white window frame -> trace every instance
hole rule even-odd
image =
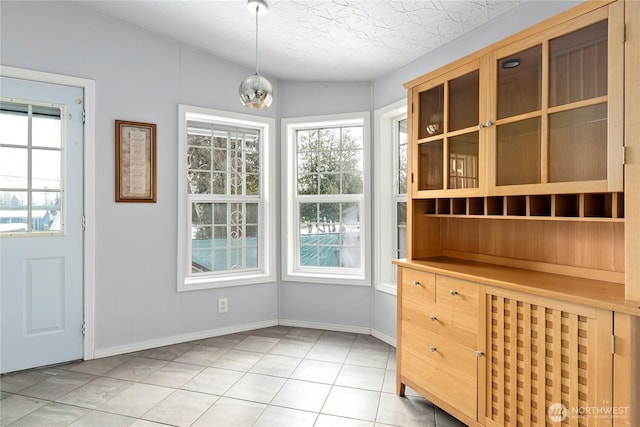
[[[178,171],[179,180],[178,199],[178,247],[177,270],[177,291],[184,291],[228,287],[271,282],[275,282],[275,183],[272,177],[275,170],[275,119],[179,104]],[[261,160],[260,177],[261,194],[258,200],[262,207],[259,214],[259,233],[258,268],[247,269],[194,277],[190,276],[191,266],[191,207],[188,202],[187,185],[187,120],[196,120],[215,123],[223,125],[245,127],[258,129],[263,137],[260,146],[260,156]]]
[[[375,194],[374,204],[375,250],[374,256],[375,262],[375,289],[382,292],[397,295],[397,287],[396,282],[397,270],[391,261],[397,258],[397,210],[396,206],[397,196],[396,190],[399,186],[398,179],[398,166],[399,152],[397,134],[397,125],[399,121],[407,117],[407,103],[406,99],[378,109],[374,112],[375,132],[375,168],[376,172],[374,184]]]
[[[371,169],[370,151],[371,141],[370,120],[371,112],[362,112],[295,118],[283,118],[281,124],[282,146],[282,180],[283,184],[281,226],[283,231],[282,248],[282,279],[286,281],[367,286],[371,286],[371,187],[370,183]],[[355,196],[360,201],[360,219],[361,261],[359,269],[315,267],[299,267],[299,228],[297,186],[297,169],[296,165],[297,151],[296,131],[324,127],[353,126],[363,125],[363,158],[364,172],[363,194]],[[355,195],[348,195],[348,200],[341,195],[334,195],[330,201],[353,201]],[[304,201],[315,201],[309,198]]]

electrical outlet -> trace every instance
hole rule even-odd
[[[219,298],[218,301],[218,313],[220,314],[227,313],[228,309],[228,299],[226,298]]]

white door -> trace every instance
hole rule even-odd
[[[0,77],[0,293],[1,315],[0,369],[2,373],[79,359],[83,357],[83,88],[5,77]]]

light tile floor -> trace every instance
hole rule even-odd
[[[339,427],[420,426],[459,427],[464,425],[410,390],[404,399],[395,395],[395,349],[372,336],[310,329],[278,326],[164,347],[124,355],[25,371],[0,377],[0,420],[2,426],[35,426],[40,427],[71,426],[112,427],[125,426],[143,427],[160,425],[206,427],[246,426],[267,427]]]

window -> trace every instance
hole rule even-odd
[[[38,105],[31,103],[3,100],[0,104],[0,234],[9,235],[28,233],[33,234],[46,234],[59,233],[63,231],[62,128],[61,107]]]
[[[396,258],[406,258],[406,252],[407,188],[407,152],[408,148],[407,143],[407,120],[406,115],[396,118],[392,121],[393,127],[393,133],[392,138],[394,153],[393,157],[395,166],[394,173],[394,202],[396,214],[394,223],[396,228],[396,239],[394,239],[394,246]]]
[[[284,119],[282,134],[286,141],[283,159],[283,182],[287,183],[283,203],[283,226],[287,237],[283,243],[283,277],[287,280],[348,284],[368,284],[369,280],[369,197],[368,172],[369,156],[369,113],[350,114],[296,119]]]
[[[374,184],[375,204],[375,226],[376,232],[375,253],[375,261],[376,289],[396,295],[396,270],[391,261],[398,258],[406,258],[407,176],[407,146],[408,142],[407,127],[406,100],[375,111],[376,139],[376,176]]]
[[[180,105],[179,171],[181,179],[179,198],[179,247],[178,290],[199,289],[270,281],[274,280],[272,255],[274,251],[272,202],[274,185],[269,180],[269,175],[273,168],[274,122],[268,119]]]

